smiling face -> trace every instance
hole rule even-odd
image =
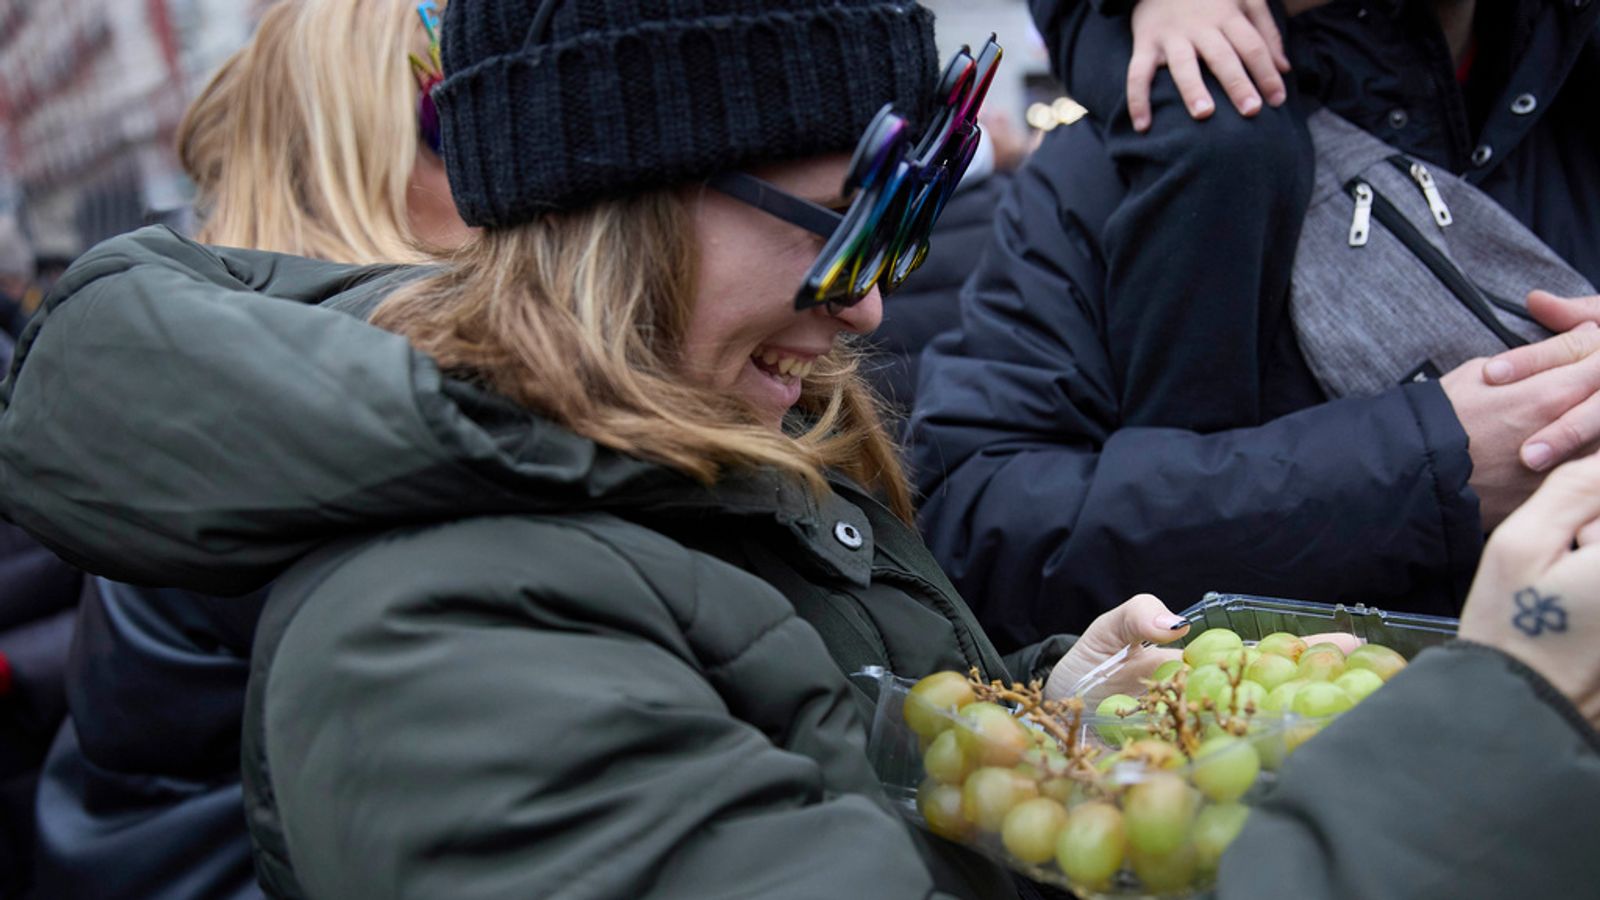
[[[690,207],[698,244],[698,282],[684,342],[685,375],[698,383],[742,397],[757,411],[762,421],[778,429],[786,412],[799,400],[804,380],[819,359],[833,351],[841,332],[870,333],[882,320],[882,301],[876,288],[857,305],[830,315],[826,306],[796,312],[793,296],[822,248],[823,238],[709,188],[691,194]],[[850,158],[843,154],[759,168],[751,172],[794,195],[840,210],[847,200],[839,195]]]

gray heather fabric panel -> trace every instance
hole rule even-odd
[[[1419,185],[1388,159],[1399,152],[1327,110],[1314,113],[1309,122],[1317,157],[1313,192],[1294,263],[1290,310],[1303,354],[1322,387],[1332,397],[1376,394],[1393,386],[1428,362],[1444,373],[1471,358],[1496,353],[1506,348],[1396,236],[1374,218],[1366,246],[1350,247],[1349,234],[1356,204],[1344,185],[1357,177],[1398,209],[1417,231],[1485,292],[1521,307],[1529,290],[1539,287],[1566,296],[1592,294],[1594,288],[1492,199],[1440,167],[1428,167],[1454,220],[1447,228],[1436,224]],[[1507,328],[1531,341],[1549,336],[1543,327],[1498,308],[1495,314]]]

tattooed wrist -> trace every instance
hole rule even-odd
[[[1512,625],[1529,637],[1538,637],[1546,631],[1557,633],[1565,632],[1567,628],[1567,612],[1560,604],[1560,598],[1555,595],[1543,596],[1534,588],[1530,586],[1516,592],[1512,598],[1518,610],[1512,617]]]

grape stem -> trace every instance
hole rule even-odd
[[[1011,704],[1018,708],[1022,717],[1045,731],[1055,742],[1070,764],[1068,775],[1078,780],[1091,780],[1098,775],[1092,763],[1097,750],[1079,741],[1084,710],[1082,698],[1073,697],[1062,700],[1045,699],[1042,682],[1035,680],[1026,685],[1015,682],[1008,685],[998,680],[984,682],[978,669],[974,666],[968,673],[968,680],[979,700]]]

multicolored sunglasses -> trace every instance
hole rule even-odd
[[[908,121],[886,104],[869,124],[856,148],[844,186],[844,196],[856,195],[844,214],[793,195],[749,173],[731,172],[712,177],[707,184],[723,193],[827,239],[822,252],[808,271],[794,302],[798,311],[818,306],[845,307],[861,301],[876,285],[884,295],[892,293],[925,259],[932,229],[975,154],[982,134],[976,118],[1001,58],[1002,50],[992,34],[975,60],[968,46],[957,52],[942,74],[937,91],[938,106],[928,127],[913,144]]]
[[[432,91],[444,78],[440,50],[438,8],[433,0],[424,0],[416,8],[429,40],[427,60],[408,52],[408,58],[419,88],[418,111],[419,138],[437,155],[442,153],[442,140],[439,116],[431,95]]]

